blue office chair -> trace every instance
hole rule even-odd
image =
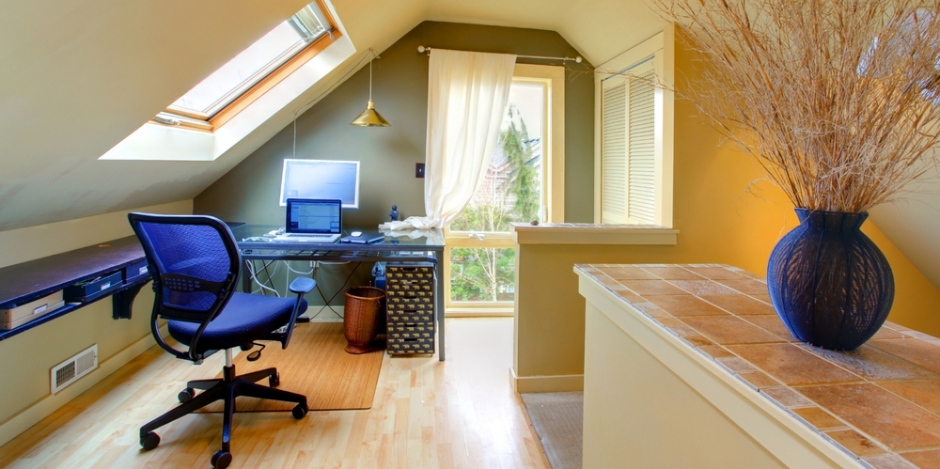
[[[291,283],[290,290],[297,295],[296,300],[235,292],[242,260],[232,233],[226,224],[216,218],[207,216],[179,216],[130,213],[128,218],[144,249],[152,276],[155,297],[151,321],[152,334],[160,346],[174,356],[200,364],[210,353],[225,350],[225,363],[222,379],[190,381],[178,396],[180,405],[140,428],[140,443],[144,450],[151,450],[159,444],[160,438],[153,430],[218,400],[224,400],[222,448],[211,457],[212,466],[222,469],[231,463],[230,439],[236,396],[245,396],[298,403],[291,412],[295,418],[302,419],[308,410],[305,396],[277,389],[280,376],[274,367],[236,377],[231,349],[250,350],[258,340],[280,341],[284,349],[288,346],[297,317],[308,307],[303,297],[316,286],[311,278],[298,278]],[[160,332],[160,318],[168,320],[169,335],[189,349],[182,351],[169,345]],[[249,362],[259,359],[260,350],[248,355]],[[268,377],[270,387],[255,383]],[[205,390],[196,395],[195,389]]]

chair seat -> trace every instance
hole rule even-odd
[[[198,344],[198,352],[228,349],[248,344],[287,324],[290,319],[296,299],[292,298],[279,298],[235,292],[219,316],[209,323]],[[189,322],[170,320],[167,325],[171,336],[184,345],[189,345],[200,324]],[[307,300],[302,300],[297,315],[304,313],[307,308]]]

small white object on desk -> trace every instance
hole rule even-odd
[[[354,237],[358,237],[362,235],[362,232],[358,231],[354,231],[349,234]]]

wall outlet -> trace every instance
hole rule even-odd
[[[418,178],[424,178],[425,176],[425,163],[416,163],[415,172],[415,177]]]

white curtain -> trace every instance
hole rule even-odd
[[[425,184],[425,201],[426,217],[410,217],[404,221],[384,224],[384,228],[395,230],[415,228],[419,229],[442,228],[448,225],[462,213],[482,182],[496,146],[502,121],[508,101],[516,57],[512,55],[434,49],[430,57],[427,144]]]

